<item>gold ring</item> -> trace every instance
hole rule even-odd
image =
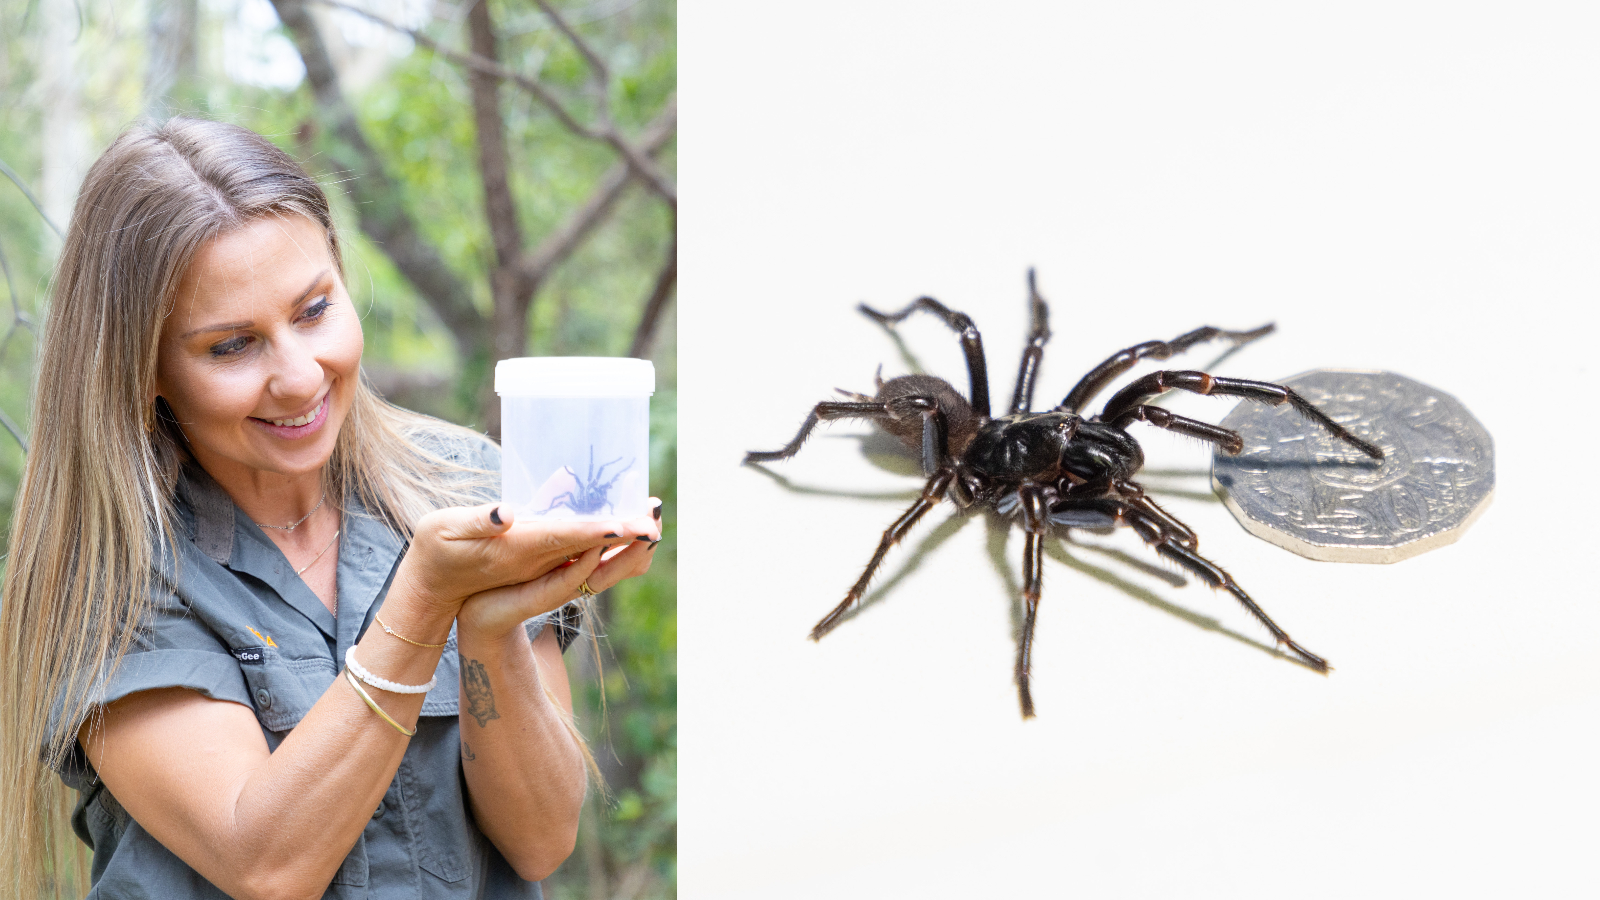
[[[586,580],[585,580],[579,584],[580,596],[583,597],[591,597],[595,596],[599,593],[588,585]]]

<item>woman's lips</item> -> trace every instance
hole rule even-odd
[[[301,425],[280,425],[271,420],[255,417],[250,417],[261,426],[276,436],[291,440],[308,436],[319,430],[327,418],[331,399],[331,390],[324,397],[309,421]],[[295,419],[289,419],[280,421],[295,421]]]

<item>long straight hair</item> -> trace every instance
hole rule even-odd
[[[161,323],[195,254],[208,241],[267,216],[301,216],[322,226],[341,277],[344,264],[326,196],[314,180],[283,151],[250,130],[216,122],[178,118],[157,126],[136,126],[119,137],[91,168],[81,189],[55,274],[32,406],[31,448],[16,498],[0,610],[0,895],[29,898],[66,891],[68,869],[83,871],[81,853],[55,843],[69,794],[53,774],[73,749],[78,725],[97,707],[97,695],[149,611],[152,573],[174,541],[174,491],[186,453],[177,425],[153,403]],[[334,497],[352,495],[406,539],[418,518],[435,508],[480,502],[489,475],[444,458],[442,448],[473,432],[388,405],[360,380],[325,475]]]

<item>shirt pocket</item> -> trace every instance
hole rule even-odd
[[[456,721],[444,718],[424,718],[418,721],[418,733],[397,771],[396,781],[412,832],[418,867],[445,882],[461,882],[471,875],[479,861],[474,842],[479,839],[477,829],[471,824],[459,762],[460,742]]]
[[[345,885],[363,887],[368,884],[369,866],[366,850],[366,837],[364,833],[356,842],[354,846],[331,880],[330,885]],[[330,890],[329,896],[343,896],[343,893],[337,894]]]
[[[299,659],[286,658],[279,647],[256,648],[260,660],[241,660],[240,669],[244,676],[252,705],[259,721],[265,729],[276,732],[285,732],[296,726],[326,691],[338,673],[331,659],[321,658]]]

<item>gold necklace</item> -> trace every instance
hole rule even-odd
[[[303,575],[303,573],[316,564],[339,537],[340,530],[337,530],[330,540],[307,565],[295,571],[297,576]]]
[[[319,501],[313,508],[313,509],[294,523],[286,526],[265,524],[256,522],[258,527],[264,529],[276,529],[292,532],[320,509],[325,501],[327,490],[325,488]]]

